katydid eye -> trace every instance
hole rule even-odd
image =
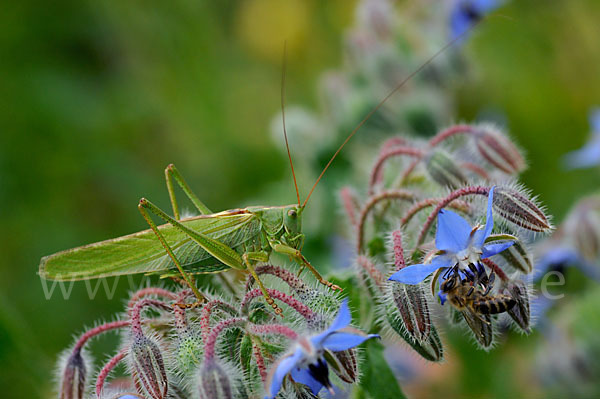
[[[297,216],[297,212],[294,210],[292,209],[288,211],[288,216],[294,218]]]

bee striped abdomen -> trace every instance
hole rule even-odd
[[[497,314],[505,312],[511,309],[516,303],[515,299],[509,296],[505,295],[499,295],[497,296],[473,301],[473,306],[476,311],[485,314]]]

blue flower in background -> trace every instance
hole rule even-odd
[[[333,352],[343,351],[354,347],[371,338],[380,336],[376,334],[365,334],[349,326],[351,319],[351,314],[346,300],[343,300],[336,318],[328,329],[319,334],[307,337],[299,337],[294,351],[285,356],[273,365],[266,382],[268,393],[265,399],[273,399],[279,391],[286,375],[290,374],[294,381],[308,386],[314,395],[318,394],[323,387],[327,388],[333,396],[334,390],[328,376],[329,370],[324,355],[326,350]]]
[[[470,265],[479,265],[480,260],[496,255],[513,245],[515,241],[506,241],[499,243],[484,244],[493,230],[493,221],[492,208],[494,187],[491,187],[488,197],[486,223],[483,228],[478,227],[472,228],[466,220],[454,212],[447,210],[440,210],[437,221],[437,228],[435,242],[436,248],[442,253],[432,259],[431,264],[417,264],[406,267],[392,275],[389,280],[397,281],[406,284],[417,284],[424,280],[427,276],[439,269],[448,269],[457,266],[458,270],[467,271]],[[440,298],[443,302],[445,298]]]
[[[572,266],[576,267],[588,277],[600,282],[600,271],[595,263],[589,261],[579,254],[579,252],[572,248],[567,246],[557,246],[544,253],[536,265],[534,279],[538,280],[549,271],[563,271],[565,267]]]
[[[451,38],[455,38],[469,29],[486,14],[496,9],[500,5],[498,0],[457,0],[454,3],[450,11],[449,21],[451,33]]]
[[[592,134],[588,142],[580,149],[568,153],[564,156],[563,161],[567,169],[587,168],[600,164],[600,107],[595,107],[590,112],[589,116],[590,126],[592,130]]]

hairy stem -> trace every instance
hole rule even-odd
[[[364,230],[366,218],[374,207],[381,201],[392,199],[403,200],[414,200],[414,194],[404,190],[391,190],[389,191],[385,191],[371,197],[364,206],[361,212],[359,220],[357,236],[357,253],[362,253],[364,237]]]
[[[482,262],[492,270],[501,280],[505,282],[509,280],[508,276],[505,273],[500,267],[499,265],[498,265],[490,259],[486,258],[487,259],[482,259]]]
[[[223,330],[231,328],[243,326],[247,321],[245,318],[232,318],[230,319],[224,320],[218,323],[211,331],[204,342],[205,342],[204,355],[205,353],[205,362],[209,362],[214,360],[215,352],[215,348],[218,336]]]
[[[225,302],[218,300],[212,300],[205,305],[202,309],[200,317],[200,326],[202,339],[205,343],[207,339],[210,332],[210,319],[214,309],[219,309],[229,313],[231,316],[237,316],[238,314],[237,310],[231,305]]]
[[[406,213],[400,222],[401,226],[406,226],[415,215],[420,211],[426,208],[431,206],[436,205],[444,199],[438,198],[428,198],[414,204]],[[470,206],[467,202],[460,200],[454,200],[448,204],[448,206],[461,211],[466,212],[470,211]]]
[[[95,387],[96,393],[97,398],[101,398],[102,391],[105,383],[106,379],[110,373],[120,362],[126,355],[128,350],[122,349],[112,358],[106,363],[99,373],[97,378]]]
[[[460,134],[471,134],[475,133],[475,129],[472,125],[460,124],[459,125],[455,125],[441,131],[429,141],[429,146],[434,147],[449,138],[455,135]]]
[[[424,241],[426,235],[431,225],[436,218],[440,210],[453,201],[458,198],[469,195],[477,195],[488,196],[490,188],[482,186],[472,186],[459,189],[451,193],[445,198],[439,202],[434,210],[427,219],[422,229],[421,230],[415,246],[416,247],[420,246]]]
[[[373,188],[381,178],[382,174],[382,169],[386,161],[391,158],[396,156],[405,155],[417,158],[419,161],[424,155],[423,151],[412,147],[402,146],[400,147],[394,147],[390,149],[382,151],[382,152],[377,159],[373,168],[370,175],[369,184],[369,195],[373,195]]]
[[[112,322],[106,323],[98,326],[86,332],[79,338],[74,347],[73,351],[80,350],[85,344],[89,339],[99,334],[115,329],[124,327],[130,325],[130,320],[118,320]]]

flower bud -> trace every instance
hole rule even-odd
[[[598,207],[593,197],[581,202],[568,216],[564,224],[566,228],[565,234],[571,237],[575,246],[583,258],[589,261],[594,262],[600,255],[600,220],[598,212]]]
[[[507,286],[505,290],[507,294],[511,296],[516,302],[515,306],[508,310],[508,313],[511,317],[523,331],[530,333],[530,308],[529,297],[526,285],[520,281],[512,281],[507,284]]]
[[[228,376],[222,368],[213,361],[204,364],[200,371],[199,378],[199,391],[201,399],[233,399],[231,383]]]
[[[140,384],[152,399],[163,399],[167,397],[168,387],[168,382],[164,363],[162,355],[158,345],[151,339],[139,333],[134,335],[130,351],[132,364],[134,373]]]
[[[475,144],[479,153],[484,159],[497,168],[508,174],[515,174],[520,172],[525,169],[525,162],[518,149],[509,141],[507,137],[496,128],[490,125],[477,126],[474,134]]]
[[[444,187],[448,187],[454,190],[464,186],[468,181],[458,166],[447,153],[438,150],[431,153],[426,157],[426,169],[433,180]]]
[[[551,226],[542,210],[530,200],[516,190],[506,187],[497,187],[494,189],[493,202],[493,208],[495,212],[503,218],[523,228],[537,232],[544,232],[550,230]]]
[[[521,241],[517,237],[506,234],[492,234],[485,240],[485,244],[497,241],[503,241],[510,240],[515,241],[513,245],[501,252],[496,255],[502,257],[508,265],[525,274],[531,273],[533,269],[533,265],[531,257]]]
[[[339,378],[343,381],[350,384],[356,382],[358,375],[358,364],[356,352],[357,351],[353,348],[342,351],[334,352],[330,351],[326,351],[324,355],[328,363]]]
[[[349,221],[352,226],[356,226],[359,215],[360,209],[359,203],[355,192],[349,187],[345,187],[340,190],[340,197],[345,211]]]
[[[62,375],[60,397],[62,399],[81,399],[84,397],[86,385],[86,371],[87,371],[84,359],[82,356],[80,348],[76,348],[67,359]]]
[[[180,386],[175,385],[171,384],[169,388],[169,394],[168,398],[171,399],[186,399],[190,397],[190,395]]]
[[[430,323],[428,336],[426,341],[420,342],[415,339],[414,334],[410,332],[405,320],[413,321],[410,317],[405,317],[410,314],[407,307],[402,305],[400,306],[395,302],[388,302],[385,309],[385,313],[387,321],[392,330],[398,334],[405,341],[418,353],[425,359],[430,361],[437,362],[443,360],[443,347],[438,334],[434,326]],[[392,298],[402,293],[393,293]],[[409,325],[414,332],[414,325]],[[400,304],[404,303],[402,300]]]
[[[395,284],[392,287],[392,295],[397,308],[406,330],[412,338],[418,342],[425,342],[430,332],[431,323],[428,305],[424,295],[423,289],[420,285],[415,286]]]
[[[378,40],[388,40],[392,38],[394,19],[394,13],[393,6],[389,0],[370,0],[359,2],[356,13],[359,24],[377,36]]]

